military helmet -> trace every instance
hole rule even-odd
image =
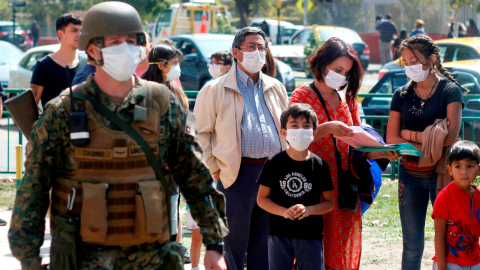
[[[100,38],[104,36],[135,34],[139,34],[138,45],[145,45],[146,43],[144,32],[140,16],[135,8],[132,6],[123,2],[110,1],[106,2],[100,3],[90,8],[84,16],[82,28],[79,40],[79,50],[86,50],[91,39],[94,38]]]

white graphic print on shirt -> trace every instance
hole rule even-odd
[[[300,173],[294,172],[293,172],[286,175],[283,180],[280,180],[280,186],[288,197],[296,198],[300,197],[311,190],[312,188],[312,183],[308,183],[306,178]]]

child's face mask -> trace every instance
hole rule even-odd
[[[299,151],[303,151],[307,149],[313,140],[314,138],[314,133],[312,129],[311,128],[307,129],[299,128],[301,129],[287,129],[287,134],[286,139],[290,145],[292,147],[296,150]]]

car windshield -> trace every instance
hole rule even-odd
[[[0,64],[17,64],[23,55],[23,52],[18,48],[12,44],[7,42],[0,42],[0,51],[2,52],[0,55]]]
[[[166,10],[161,13],[159,18],[159,22],[170,22],[172,13],[172,10]]]
[[[5,32],[12,31],[13,25],[13,24],[11,25],[6,25],[0,26],[0,32]],[[15,28],[17,32],[22,30],[20,26],[21,25],[16,24]]]
[[[196,44],[201,52],[203,56],[204,56],[208,59],[210,58],[212,54],[221,50],[231,51],[234,36],[230,37],[227,37],[223,39],[211,40],[201,40],[196,42]]]
[[[362,41],[358,34],[355,31],[348,29],[332,28],[334,29],[320,29],[319,32],[321,39],[325,41],[331,38],[332,37],[337,37],[351,44],[354,43],[361,43]]]

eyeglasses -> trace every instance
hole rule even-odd
[[[213,67],[218,66],[223,66],[226,64],[222,63],[214,63],[210,62],[212,63],[208,63],[209,68],[211,66],[215,66]]]
[[[239,46],[239,48],[246,48],[247,53],[248,52],[252,52],[257,50],[257,48],[259,52],[265,52],[268,48],[264,45],[257,45],[259,46],[254,45],[251,45],[247,46]]]

